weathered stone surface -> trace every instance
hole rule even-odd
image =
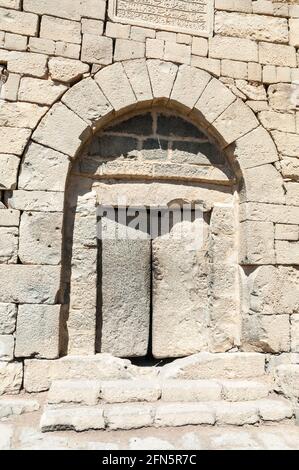
[[[274,372],[275,382],[275,386],[276,390],[282,392],[284,396],[291,398],[299,398],[299,364],[283,364],[276,367]]]
[[[287,178],[295,181],[299,180],[299,159],[291,157],[284,157],[281,161],[281,170],[284,178]]]
[[[201,424],[209,424],[213,425],[215,422],[215,413],[213,407],[203,404],[193,404],[184,403],[180,404],[167,404],[159,405],[156,410],[155,419],[155,427],[170,426],[198,425]]]
[[[269,86],[268,91],[269,103],[272,108],[278,111],[282,111],[284,112],[292,110],[294,108],[294,104],[292,102],[291,98],[293,90],[290,84],[286,83],[280,83],[274,84]]]
[[[23,375],[23,367],[22,363],[16,363],[0,362],[0,395],[7,394],[15,394],[19,393],[22,385]]]
[[[130,83],[135,95],[138,102],[148,101],[153,99],[152,91],[146,61],[142,59],[141,60],[137,60],[129,61],[125,61],[123,65],[127,76],[128,76]]]
[[[31,413],[35,411],[39,410],[40,406],[38,400],[20,399],[10,399],[5,398],[0,400],[0,418],[6,418],[12,416],[18,416],[27,413]]]
[[[20,230],[19,257],[23,265],[24,264],[41,264],[56,265],[61,263],[62,235],[62,231],[63,213],[30,212],[24,212],[21,218]]]
[[[257,422],[259,418],[257,406],[253,403],[223,403],[216,404],[216,420],[217,424],[242,425],[249,424],[253,424]]]
[[[131,404],[129,405],[113,405],[109,408],[106,408],[104,412],[109,428],[113,430],[120,429],[128,430],[131,429],[136,429],[145,427],[153,425],[153,410],[150,405],[142,404]]]
[[[161,99],[165,98],[168,102],[178,70],[178,67],[172,63],[164,62],[156,60],[148,60],[147,65],[151,82],[153,93],[154,99]]]
[[[0,208],[0,226],[5,226],[9,227],[13,226],[17,227],[19,226],[20,212],[16,210],[4,208]]]
[[[274,235],[274,224],[271,222],[260,222],[246,221],[241,223],[240,228],[241,243],[240,250],[240,259],[242,264],[275,264]]]
[[[241,381],[235,380],[229,380],[223,381],[222,379],[221,383],[222,387],[222,396],[225,400],[233,402],[255,400],[264,398],[268,396],[270,390],[270,386],[267,382],[257,381],[251,381],[245,380]]]
[[[280,399],[278,400],[260,400],[258,403],[259,415],[263,421],[278,421],[282,420],[286,418],[291,418],[293,415],[293,408],[291,403],[285,400]]]
[[[20,173],[19,182],[19,189],[39,191],[47,191],[49,188],[53,191],[64,191],[70,163],[67,155],[61,153],[44,146],[32,142],[27,149],[24,158]]]
[[[67,83],[72,83],[77,80],[81,78],[83,74],[89,71],[89,66],[77,60],[67,59],[69,58],[54,57],[49,60],[49,72],[52,80],[56,80]]]
[[[73,158],[75,157],[76,153],[89,134],[90,130],[85,122],[74,113],[61,103],[54,105],[41,122],[33,135],[33,140],[37,142],[66,154]]]
[[[101,389],[101,400],[103,400],[107,403],[119,403],[142,402],[156,402],[161,396],[161,385],[157,382],[150,380],[121,380],[119,381],[106,381],[101,382],[100,391]]]
[[[51,385],[48,395],[48,401],[50,404],[75,403],[85,405],[95,405],[99,402],[101,387],[101,382],[94,380],[54,380]]]
[[[290,205],[291,206],[286,206],[279,204],[273,204],[257,203],[252,202],[250,203],[245,203],[240,205],[240,220],[242,221],[246,220],[265,221],[269,221],[277,223],[292,224],[297,224],[298,220],[298,211],[297,207]]]
[[[136,99],[128,78],[125,73],[123,66],[119,62],[109,67],[105,68],[99,72],[95,76],[95,80],[98,84],[112,105],[115,110],[117,111],[128,106],[136,105]]]
[[[74,86],[63,96],[62,101],[66,105],[88,123],[92,123],[108,115],[112,111],[112,107],[94,80],[90,78],[82,81]]]
[[[291,157],[298,157],[299,140],[299,136],[298,134],[282,132],[275,131],[272,134],[279,151],[284,155]]]
[[[31,131],[32,130],[28,129],[9,127],[0,127],[0,131],[1,151],[5,154],[9,154],[22,155],[26,145],[28,142],[31,135]]]
[[[20,101],[24,101],[44,105],[51,105],[60,98],[67,89],[65,85],[54,82],[50,80],[43,80],[35,78],[23,77],[20,82],[20,85],[18,93],[18,97]]]
[[[184,222],[176,224],[173,228],[172,234],[165,234],[152,241],[153,271],[153,328],[152,349],[154,357],[160,358],[167,357],[178,357],[193,354],[207,348],[208,302],[207,298],[208,280],[208,266],[205,258],[206,252],[206,227],[203,220],[199,218],[192,223]],[[198,233],[198,239],[196,239],[195,233]],[[193,288],[196,281],[196,290]],[[167,331],[167,336],[163,333]]]
[[[298,279],[299,274],[296,268],[288,267],[283,267],[265,266],[256,269],[249,277],[250,285],[249,296],[249,307],[252,312],[258,313],[264,315],[290,314],[298,311],[299,304]]]
[[[280,174],[273,165],[269,164],[264,165],[244,170],[244,185],[241,191],[241,200],[246,201],[254,201],[262,203],[281,204],[285,204],[285,194],[283,186],[283,180]]]
[[[296,51],[294,47],[285,45],[275,44],[264,42],[259,42],[259,62],[263,64],[267,64],[279,66],[283,66],[296,67]]]
[[[281,240],[298,241],[299,239],[299,225],[298,225],[277,224],[276,223],[275,230],[275,239],[277,240]]]
[[[17,311],[17,307],[15,304],[1,303],[0,304],[0,335],[7,335],[12,334],[15,330],[16,319]]]
[[[243,329],[242,346],[244,350],[253,351],[275,353],[288,352],[290,349],[290,324],[288,315],[271,316],[269,315],[248,315],[243,318]]]
[[[7,450],[11,450],[13,438],[14,429],[12,425],[4,424],[0,423],[0,450],[3,451]]]
[[[17,175],[20,162],[19,156],[4,154],[0,154],[0,189],[15,189],[17,181]]]
[[[48,109],[47,107],[39,106],[35,104],[27,103],[11,103],[7,102],[1,104],[0,111],[0,126],[9,127],[29,128],[31,129],[35,128],[38,123],[47,111]]]
[[[79,407],[77,408],[46,409],[43,414],[40,422],[41,432],[47,432],[63,430],[73,430],[79,432],[90,430],[105,429],[105,423],[103,415],[103,409],[94,407]]]
[[[101,262],[102,282],[101,322],[102,324],[98,346],[102,352],[108,352],[119,357],[146,356],[148,345],[150,313],[150,265],[151,249],[149,240],[127,239],[109,239],[104,235],[102,242]],[[121,226],[112,222],[107,225],[108,230],[122,230]],[[115,234],[121,237],[120,231]],[[137,230],[135,236],[139,236]]]
[[[284,241],[278,240],[275,244],[277,263],[282,264],[290,265],[291,264],[299,265],[299,242],[297,241]]]
[[[173,89],[172,88],[171,99],[181,105],[184,105],[189,108],[192,109],[199,99],[202,93],[206,87],[211,78],[209,74],[204,71],[185,65],[181,65],[179,69]]]
[[[48,58],[46,55],[26,52],[11,52],[8,59],[8,70],[13,73],[20,74],[25,74],[30,76],[42,78],[46,76],[47,70],[47,62]]]
[[[64,20],[66,19],[54,18],[50,16],[43,15],[41,21],[40,38],[52,39],[59,42],[59,40],[72,43],[81,44],[81,26],[79,22]]]
[[[32,191],[16,190],[11,193],[8,197],[7,201],[9,209],[10,208],[19,210],[32,211],[59,212],[63,212],[64,193],[60,192]]]
[[[38,16],[34,14],[0,8],[0,30],[18,34],[33,36],[37,35],[38,27]]]
[[[285,182],[286,194],[286,203],[287,205],[291,205],[298,206],[299,204],[299,183],[295,182]],[[1,215],[1,210],[0,213]]]
[[[13,335],[0,335],[0,361],[4,361],[8,362],[13,360],[14,354],[14,339]],[[1,416],[1,411],[0,414]]]
[[[24,386],[27,392],[36,392],[48,390],[53,380],[66,380],[73,379],[102,380],[125,379],[136,377],[139,371],[135,367],[131,365],[130,361],[116,358],[108,354],[99,354],[90,356],[67,356],[55,361],[51,361],[29,360],[25,361],[25,369]]]
[[[167,380],[162,382],[162,400],[166,402],[195,402],[216,401],[221,399],[221,392],[222,388],[220,384],[215,381],[201,380]]]
[[[0,264],[17,264],[18,242],[18,229],[14,227],[0,227]]]
[[[108,65],[112,63],[113,49],[113,42],[111,38],[105,37],[101,37],[97,35],[89,34],[84,34],[83,37],[81,60],[84,62],[92,63],[93,64]]]
[[[274,143],[269,135],[264,128],[260,126],[255,129],[234,142],[232,146],[227,149],[232,158],[235,157],[240,165],[242,169],[253,168],[253,167],[275,162],[278,160],[278,155]]]
[[[145,45],[144,43],[126,39],[116,39],[114,57],[114,61],[123,61],[133,59],[140,59],[145,57]],[[112,60],[112,53],[111,55],[111,62]]]
[[[106,11],[106,4],[105,0],[64,0],[63,4],[60,0],[48,0],[46,4],[42,3],[38,0],[24,0],[24,10],[44,15],[45,14],[73,20],[80,20],[82,17],[98,19],[104,19]]]
[[[287,43],[288,41],[288,24],[286,18],[281,18],[258,15],[249,15],[238,13],[217,12],[215,18],[215,32],[224,36],[234,36],[240,38],[247,38],[264,41]]]
[[[52,359],[59,357],[60,325],[60,313],[61,307],[58,305],[20,305],[18,311],[16,335],[16,340],[15,357],[34,357]]]
[[[207,86],[203,92],[201,96],[197,102],[194,107],[194,113],[199,112],[204,118],[208,123],[214,122],[236,99],[235,95],[224,85],[219,81],[215,79],[212,79]]]
[[[265,368],[265,356],[257,353],[233,353],[229,354],[225,353],[213,354],[204,352],[182,359],[178,359],[171,364],[164,366],[160,372],[161,377],[168,379],[208,379],[212,378],[218,379],[222,377],[231,379],[240,378],[240,379],[260,376],[264,374]]]
[[[241,38],[225,37],[217,35],[210,39],[209,43],[210,57],[214,58],[235,60],[246,61],[258,62],[258,48],[256,43],[248,39]]]
[[[41,303],[54,304],[59,289],[60,279],[60,268],[55,266],[36,266],[14,265],[0,265],[0,302],[5,303]]]

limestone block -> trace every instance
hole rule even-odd
[[[279,66],[283,66],[296,67],[296,51],[294,47],[285,45],[268,43],[266,42],[259,42],[259,62],[262,64],[266,64]]]
[[[88,356],[66,356],[55,361],[49,360],[42,361],[33,359],[25,361],[25,368],[24,387],[29,393],[34,392],[44,391],[49,389],[53,380],[71,380],[75,379],[82,380],[109,380],[130,379],[135,377],[139,374],[139,369],[132,366],[129,360],[119,359],[107,354],[95,354]]]
[[[204,38],[194,37],[192,39],[192,54],[198,55],[204,57],[208,55],[208,40]]]
[[[278,111],[289,111],[294,108],[294,104],[292,104],[291,98],[293,91],[291,85],[286,83],[280,83],[274,84],[269,86],[268,91],[269,103],[272,108]]]
[[[164,44],[165,44],[163,40],[155,39],[151,38],[147,38],[146,41],[146,58],[151,59],[160,59],[163,57],[164,53]]]
[[[269,221],[277,223],[290,224],[298,224],[298,208],[294,206],[286,206],[279,204],[268,204],[249,202],[251,203],[244,203],[240,205],[240,220],[242,221],[246,220],[265,221]]]
[[[12,10],[8,10],[4,8],[0,8],[0,30],[1,30],[13,33],[31,36],[36,36],[38,31],[38,16],[35,14]]]
[[[262,222],[246,221],[241,223],[240,230],[241,228],[241,243],[240,258],[242,264],[275,264],[274,237],[274,225],[270,222]]]
[[[153,410],[150,405],[142,404],[131,404],[129,405],[115,405],[110,408],[104,410],[105,418],[108,424],[108,428],[112,430],[122,429],[127,430],[132,429],[136,429],[151,426],[153,423]]]
[[[262,376],[265,371],[265,355],[256,353],[222,353],[216,354],[204,352],[189,357],[177,360],[163,367],[160,372],[161,378],[166,379],[217,379],[222,378],[235,379],[239,379]]]
[[[299,47],[299,18],[290,18],[289,22],[290,32],[290,45],[297,47]]]
[[[1,288],[0,301],[6,303],[14,302],[15,303],[41,303],[54,304],[60,285],[60,268],[55,266],[34,266],[12,265],[0,265],[0,286]]]
[[[275,244],[276,255],[277,263],[280,264],[292,264],[299,265],[299,242],[297,241],[287,241],[277,240]]]
[[[64,154],[38,144],[32,142],[27,149],[24,158],[21,168],[19,180],[19,188],[32,191],[44,191],[50,189],[53,191],[64,191],[70,163],[68,157]]]
[[[50,80],[43,80],[27,77],[22,77],[18,94],[19,101],[27,101],[32,103],[36,103],[42,105],[48,105],[50,106],[56,102],[63,94],[67,89],[65,85],[56,83]]]
[[[238,61],[234,61],[226,59],[225,59],[221,61],[221,75],[225,77],[230,77],[236,79],[240,79],[247,80],[248,74],[248,68],[247,63]]]
[[[247,315],[243,320],[243,329],[242,346],[244,350],[251,351],[275,353],[288,352],[290,349],[290,324],[288,315]]]
[[[99,402],[101,383],[100,381],[92,380],[54,380],[51,385],[48,395],[48,402],[51,404],[74,403],[91,406],[95,405]]]
[[[26,413],[31,413],[40,409],[39,403],[37,400],[21,399],[14,399],[8,398],[10,399],[4,398],[6,399],[1,399],[0,404],[0,416],[7,418],[13,416],[19,416]]]
[[[182,403],[178,404],[168,404],[158,405],[156,410],[155,421],[155,427],[174,426],[197,425],[202,424],[209,424],[213,425],[215,422],[215,413],[213,407],[200,403],[197,404]]]
[[[80,20],[81,17],[99,19],[104,20],[106,12],[106,0],[64,0],[63,3],[59,0],[49,0],[45,3],[38,0],[24,0],[24,4],[23,6],[24,10],[44,15],[45,14],[57,17],[65,18],[73,20]]]
[[[150,313],[150,267],[151,249],[149,240],[125,239],[106,239],[104,234],[101,257],[102,267],[102,299],[101,318],[102,326],[100,334],[100,344],[101,352],[107,352],[119,357],[146,356],[148,345]]]
[[[72,110],[88,123],[90,124],[108,115],[112,111],[112,107],[94,80],[90,78],[88,78],[75,85],[63,96],[62,101],[66,106]]]
[[[189,45],[175,43],[170,41],[166,41],[165,43],[164,54],[164,60],[169,61],[175,62],[177,63],[190,65],[191,59],[191,46]]]
[[[70,43],[81,44],[81,23],[58,18],[56,18],[49,16],[43,15],[41,21],[40,37],[57,41],[65,41]]]
[[[275,389],[280,392],[285,396],[291,398],[299,398],[299,364],[283,364],[278,366],[277,366],[274,372],[275,382]]]
[[[241,201],[247,200],[248,201],[257,201],[261,203],[281,204],[285,204],[285,197],[282,177],[272,164],[268,164],[257,167],[247,169],[243,171],[244,185],[241,191]]]
[[[226,59],[245,61],[258,62],[258,48],[256,42],[252,41],[249,39],[229,37],[224,37],[220,35],[217,35],[209,40],[209,54],[211,58]]]
[[[40,191],[31,191],[17,190],[12,193],[8,198],[7,202],[9,208],[20,210],[31,211],[59,212],[63,212],[64,197],[64,193],[60,192]]]
[[[209,124],[215,121],[215,119],[221,115],[236,99],[235,95],[224,85],[218,80],[212,79],[209,83],[205,89],[197,102],[194,107],[195,112],[199,112]]]
[[[290,316],[291,320],[291,351],[294,352],[299,352],[299,315],[297,314]],[[1,306],[0,304],[0,308],[1,310]]]
[[[8,77],[6,82],[2,85],[1,92],[0,96],[5,100],[10,101],[16,101],[17,99],[18,92],[20,81],[20,75],[11,73]]]
[[[228,107],[213,123],[213,127],[218,133],[221,137],[224,142],[225,146],[233,142],[254,129],[258,126],[258,122],[254,114],[241,100],[238,99]]]
[[[16,10],[20,8],[20,0],[1,0],[0,2],[1,6],[6,7],[4,8],[9,8],[16,9]]]
[[[9,362],[13,360],[14,356],[14,336],[12,335],[0,335],[0,361],[4,361]],[[1,416],[1,412],[0,410],[0,414]]]
[[[296,181],[299,180],[299,159],[293,158],[284,157],[281,161],[281,170],[284,178],[288,178]]]
[[[90,129],[84,121],[72,111],[62,104],[60,103],[54,105],[44,118],[42,120],[33,135],[33,140],[37,142],[66,154],[73,158],[74,158],[77,152],[88,137],[90,133]]]
[[[220,60],[216,59],[209,58],[196,56],[191,56],[191,64],[193,67],[197,67],[208,72],[214,76],[219,77],[221,73],[220,68],[221,64]]]
[[[61,41],[59,41],[55,43],[55,55],[71,59],[78,59],[80,58],[81,46],[78,44],[69,43]]]
[[[21,388],[23,379],[23,366],[21,362],[16,363],[16,362],[11,363],[5,362],[0,362],[0,395],[7,394],[18,394]]]
[[[18,312],[16,334],[16,338],[15,357],[33,357],[51,359],[56,359],[59,355],[60,329],[60,305],[20,305]]]
[[[4,154],[0,154],[0,189],[15,189],[17,181],[18,170],[20,162],[19,156]]]
[[[103,409],[94,407],[79,407],[77,408],[71,408],[45,409],[40,422],[41,432],[48,432],[62,430],[68,430],[80,432],[83,431],[105,429],[105,423],[103,415]]]
[[[253,14],[249,15],[238,13],[217,12],[215,16],[215,33],[225,36],[230,36],[240,38],[248,38],[260,41],[267,41],[281,43],[288,43],[288,24],[287,19]]]
[[[6,49],[14,51],[26,51],[27,47],[27,37],[25,36],[17,35],[19,34],[6,33],[5,36],[5,42],[4,44]]]
[[[222,395],[225,400],[233,402],[255,400],[264,398],[268,396],[270,389],[270,385],[266,382],[259,381],[237,380],[221,380],[222,391]]]
[[[260,126],[239,139],[236,140],[232,146],[227,149],[231,158],[235,157],[239,163],[242,169],[246,169],[265,164],[275,162],[278,160],[278,156],[275,145],[270,136],[263,127]]]
[[[257,269],[253,272],[249,278],[250,284],[250,310],[257,313],[273,315],[280,314],[289,314],[298,312],[299,302],[298,282],[299,278],[297,270],[291,267],[283,267],[265,266]]]
[[[34,129],[40,120],[48,110],[48,107],[44,106],[39,106],[35,104],[18,102],[18,103],[9,102],[5,102],[1,104],[0,111],[0,126],[2,126]]]
[[[5,227],[9,227],[13,226],[17,227],[19,226],[20,212],[16,210],[4,208],[4,207],[0,209],[0,226]]]
[[[21,156],[30,138],[31,134],[31,130],[29,129],[18,128],[8,127],[0,127],[0,132],[1,150],[5,155],[5,153],[9,154],[13,154]]]
[[[213,182],[225,185],[230,184],[233,182],[231,171],[224,167],[218,167],[209,166],[176,164],[172,163],[161,163],[163,164],[155,163],[153,165],[153,174],[155,178],[164,179],[183,180],[204,182],[203,181]],[[151,171],[146,170],[145,176],[151,176]],[[144,164],[144,169],[149,168],[149,164]],[[122,171],[118,171],[117,173],[121,175]],[[108,165],[105,165],[105,170]],[[138,174],[138,172],[131,174]]]
[[[119,381],[105,381],[101,382],[101,400],[103,400],[107,403],[119,403],[142,402],[154,402],[160,399],[161,395],[161,385],[157,382],[150,380],[123,380]]]
[[[102,21],[84,18],[83,17],[81,21],[82,29],[82,34],[84,34],[103,35],[104,24]],[[107,34],[107,25],[106,28],[106,35],[110,37],[113,37],[109,35],[111,34]],[[113,26],[122,26],[126,27],[126,25],[116,25],[116,24]]]
[[[266,129],[271,130],[276,130],[281,132],[285,135],[284,133],[291,133],[296,132],[296,127],[295,116],[291,114],[284,113],[273,111],[268,110],[260,112],[258,116],[261,123]],[[294,136],[291,134],[287,134],[289,139]],[[286,152],[281,152],[284,153]]]
[[[153,355],[158,358],[169,357],[178,357],[193,354],[207,348],[208,306],[208,266],[206,258],[206,237],[207,228],[203,220],[199,218],[192,222],[177,223],[172,230],[171,234],[162,235],[153,240],[152,244],[153,288],[153,297],[152,302],[153,308],[152,328]],[[163,334],[167,329],[168,335]],[[198,238],[194,235],[198,233]]]
[[[24,264],[39,264],[56,265],[61,263],[62,235],[63,214],[53,212],[49,213],[45,212],[24,212],[21,216],[19,250],[19,257],[23,265]]]
[[[273,137],[276,144],[280,153],[287,156],[292,157],[298,157],[299,140],[299,136],[298,134],[283,132],[274,131],[276,132],[272,132]]]
[[[267,399],[258,401],[258,406],[260,418],[264,421],[278,421],[282,420],[286,418],[291,418],[293,415],[293,409],[292,405],[289,401],[281,399],[277,400],[270,399],[266,400]]]
[[[16,319],[17,311],[17,307],[15,304],[1,303],[0,304],[0,334],[3,335],[8,335],[12,334],[15,330]]]
[[[125,61],[123,65],[125,70],[126,75],[127,75],[134,92],[138,102],[142,102],[149,101],[153,99],[152,91],[146,61],[142,59],[130,61]]]
[[[258,409],[255,403],[226,403],[222,402],[215,405],[216,411],[216,420],[217,424],[238,425],[252,424],[256,423],[259,419],[258,413]]]
[[[54,57],[49,59],[49,72],[52,79],[66,83],[72,83],[77,80],[81,78],[83,74],[89,72],[89,65],[85,64],[80,61],[66,58]]]
[[[98,36],[91,34],[84,34],[83,37],[81,60],[84,62],[103,65],[108,65],[112,63],[113,47],[113,42],[111,38]]]
[[[11,450],[12,446],[13,437],[14,431],[13,425],[3,424],[1,422],[0,427],[0,447],[1,451],[10,450]],[[5,0],[5,7],[7,3],[8,5],[6,6],[9,6],[9,2],[13,1],[11,0]]]
[[[133,91],[130,84],[129,80],[126,75],[123,67],[119,62],[113,65],[102,70],[95,75],[95,80],[98,84],[116,111],[120,110],[125,107],[135,105],[136,103],[136,99]]]
[[[277,224],[276,223],[275,230],[275,239],[277,240],[281,240],[298,241],[299,239],[299,226],[297,225]]]
[[[211,78],[209,74],[204,71],[191,67],[187,65],[183,65],[179,67],[178,73],[172,90],[171,96],[171,100],[176,102],[187,107],[187,108],[192,109],[199,99]]]
[[[43,78],[47,72],[47,62],[48,58],[46,55],[26,52],[11,52],[8,59],[8,71],[14,73],[21,74],[25,74],[28,76]]]
[[[28,50],[31,52],[53,55],[55,52],[55,43],[53,40],[41,38],[31,37],[29,39]]]
[[[147,65],[151,82],[153,93],[154,98],[157,99],[165,98],[168,101],[177,75],[178,67],[173,64],[156,60],[148,60]]]
[[[221,385],[216,382],[208,380],[170,380],[166,381],[162,381],[162,400],[166,402],[195,402],[216,401],[221,399]]]
[[[293,182],[285,182],[286,194],[286,203],[287,205],[291,205],[298,206],[299,204],[299,183]],[[1,211],[0,213],[1,215]]]
[[[18,229],[14,227],[0,227],[0,264],[4,263],[7,264],[17,264],[18,246]]]
[[[114,61],[123,61],[133,59],[140,59],[145,57],[145,45],[144,43],[126,39],[116,39],[115,46],[114,57]]]

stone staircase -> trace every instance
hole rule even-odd
[[[257,353],[233,353],[217,354],[201,353],[190,357],[177,360],[163,367],[146,371],[140,368],[136,374],[131,374],[129,378],[117,377],[109,379],[77,378],[75,370],[64,379],[57,374],[55,379],[51,381],[47,404],[42,415],[40,425],[43,432],[66,430],[84,431],[105,429],[116,430],[138,429],[144,427],[170,427],[189,425],[241,425],[279,422],[292,419],[294,415],[294,407],[292,403],[274,392],[274,382],[265,369],[265,356]]]

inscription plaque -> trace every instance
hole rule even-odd
[[[190,34],[200,36],[209,36],[212,34],[214,9],[214,0],[109,0],[109,17],[112,21],[162,30],[172,31]]]

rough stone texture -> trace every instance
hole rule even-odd
[[[14,337],[11,335],[0,335],[0,361],[4,361],[9,362],[13,360],[14,356]]]
[[[16,363],[0,362],[0,395],[7,394],[15,394],[19,393],[22,385],[23,375],[23,367],[22,363]]]
[[[99,402],[101,387],[101,382],[94,380],[54,380],[51,385],[50,390],[48,394],[48,401],[50,404],[73,403],[85,405],[95,405]]]
[[[59,357],[60,347],[60,313],[61,307],[58,305],[20,305],[18,312],[16,334],[16,339],[15,357],[35,357],[53,359]]]
[[[274,372],[275,382],[275,386],[276,390],[282,392],[284,396],[295,399],[299,397],[299,385],[298,387],[299,365],[297,364],[282,364],[277,367]]]
[[[113,47],[113,41],[109,38],[96,36],[92,34],[84,34],[83,37],[82,49],[81,60],[84,62],[93,63],[103,65],[107,65],[112,63]]]
[[[23,77],[20,82],[20,85],[18,93],[18,97],[20,101],[26,101],[39,104],[46,105],[52,105],[56,100],[60,98],[67,89],[65,85],[57,83],[50,80],[43,80],[35,78]]]
[[[255,404],[249,403],[222,403],[216,406],[216,418],[217,424],[243,425],[246,424],[253,424],[257,422],[259,418],[258,415],[258,410]]]
[[[65,408],[57,409],[46,409],[41,419],[40,425],[42,432],[47,432],[59,430],[73,430],[79,432],[90,430],[105,429],[105,424],[103,415],[103,411],[101,408],[87,407],[83,407],[75,409],[70,408],[64,409]]]
[[[12,155],[4,154],[0,154],[0,189],[15,189],[19,165],[20,161],[19,157]]]
[[[116,63],[112,66],[108,68],[102,70],[96,74],[95,79],[98,84],[116,111],[124,107],[136,104],[136,99],[132,89],[129,81],[121,64]]]
[[[119,381],[112,381],[102,382],[100,387],[101,393],[101,400],[103,400],[107,403],[119,403],[142,402],[153,402],[158,400],[161,396],[161,385],[157,382],[145,380],[123,380]]]
[[[159,427],[163,426],[177,426],[190,425],[209,424],[213,425],[215,422],[215,413],[213,407],[206,406],[205,404],[189,404],[165,404],[158,406],[156,411],[155,418],[155,426]]]
[[[0,127],[0,141],[2,142],[1,147],[1,151],[5,154],[13,154],[21,156],[29,139],[31,135],[31,130],[27,129],[10,127]]]
[[[13,416],[18,416],[27,413],[31,413],[35,411],[39,410],[40,406],[38,400],[18,399],[9,399],[5,398],[0,400],[0,418],[7,418]]]
[[[216,382],[201,380],[170,380],[162,382],[162,400],[166,402],[196,402],[213,401],[220,400],[222,388],[221,385]]]
[[[260,381],[247,381],[227,380],[225,381],[221,381],[222,389],[222,395],[225,400],[234,402],[237,401],[244,401],[255,400],[265,398],[268,396],[270,389],[270,384]]]
[[[267,351],[271,353],[278,353],[288,351],[290,350],[290,324],[288,315],[273,316],[267,315],[249,315],[243,319],[243,346],[244,350],[259,351]]]
[[[43,116],[47,112],[48,108],[28,103],[11,103],[7,102],[1,104],[0,111],[0,126],[7,127],[12,127],[27,128],[34,129],[38,123]]]
[[[143,356],[147,353],[149,333],[150,305],[150,242],[146,240],[124,240],[103,239],[101,243],[102,247],[101,253],[102,275],[101,329],[99,346],[101,352],[108,352],[116,356],[123,357]]]
[[[83,63],[78,60],[74,60],[66,58],[56,57],[58,58],[51,58],[49,61],[49,70],[52,80],[56,80],[67,83],[71,83],[81,78],[84,73],[88,72],[89,69],[88,65]]]
[[[111,430],[122,429],[127,430],[132,429],[136,429],[146,427],[152,425],[154,420],[153,415],[152,409],[150,405],[140,404],[131,404],[129,405],[115,405],[112,407],[105,410],[105,419],[107,420],[108,426]]]
[[[0,303],[0,334],[3,335],[7,335],[12,334],[15,330],[17,311],[17,306],[14,304]]]

